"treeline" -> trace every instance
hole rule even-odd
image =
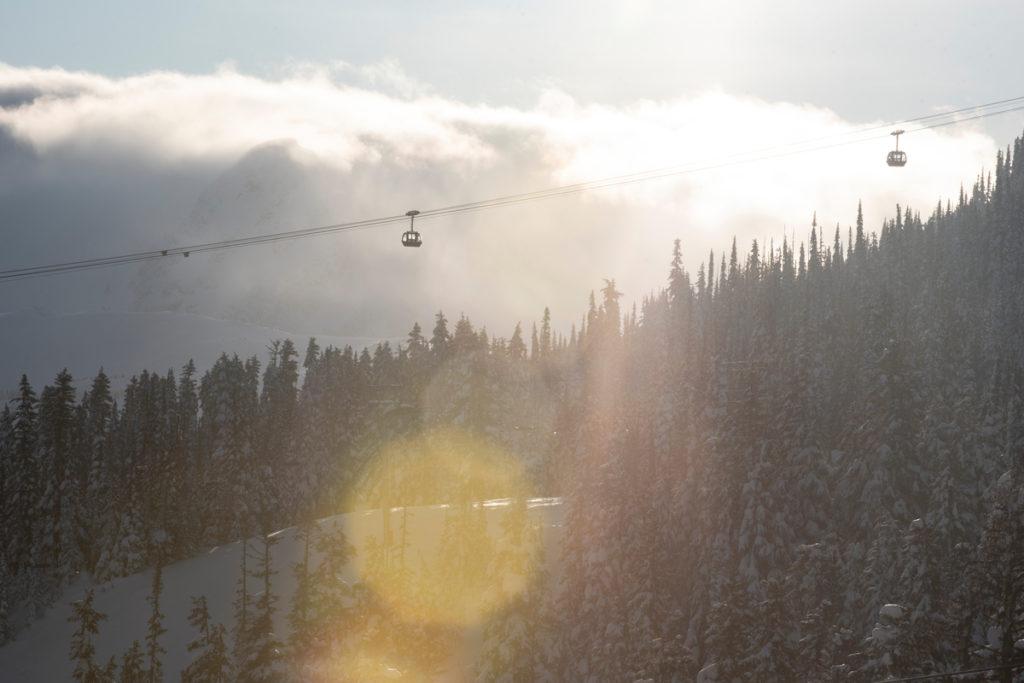
[[[1024,625],[1024,411],[1021,374],[1024,346],[1024,144],[1019,140],[967,194],[935,209],[927,220],[900,206],[877,234],[867,234],[859,209],[855,226],[831,231],[812,224],[808,245],[752,245],[748,253],[708,258],[694,279],[682,268],[678,242],[666,291],[644,302],[637,327],[603,335],[571,404],[577,431],[556,449],[565,464],[566,535],[559,600],[558,680],[880,680],[890,677],[1000,666],[986,675],[1001,681],[1021,680]]]
[[[812,221],[808,243],[758,245],[711,255],[691,276],[676,242],[667,287],[624,314],[611,279],[567,339],[552,333],[548,311],[527,344],[518,325],[510,338],[492,338],[462,317],[451,332],[442,313],[428,339],[416,325],[400,349],[320,349],[312,339],[302,361],[290,342],[272,345],[266,366],[225,355],[197,382],[192,365],[163,377],[145,373],[131,382],[121,405],[114,404],[102,373],[79,401],[64,372],[36,398],[27,381],[2,419],[4,555],[0,582],[9,605],[27,603],[41,611],[75,572],[90,571],[100,580],[194,553],[202,547],[343,511],[363,468],[386,443],[444,427],[499,446],[522,462],[536,494],[563,495],[566,514],[558,587],[539,582],[483,626],[495,654],[479,665],[487,680],[863,680],[991,667],[997,680],[1013,681],[1024,633],[1024,142],[1018,140],[966,194],[935,207],[928,219],[900,206],[877,232],[867,230],[859,208],[854,226],[825,229]],[[507,496],[500,483],[467,487],[447,470],[432,471],[405,448],[414,472],[398,472],[395,492],[363,490],[363,503],[426,504]]]
[[[367,461],[389,441],[436,426],[455,425],[467,433],[485,434],[525,462],[536,494],[553,493],[549,438],[558,389],[550,370],[570,359],[585,333],[567,339],[551,332],[549,313],[545,310],[539,333],[535,327],[528,347],[518,324],[509,338],[492,338],[461,317],[450,332],[446,315],[438,312],[430,339],[415,324],[405,345],[394,349],[385,341],[372,350],[323,348],[311,339],[301,359],[291,340],[271,344],[264,367],[256,357],[245,360],[225,354],[199,379],[191,361],[177,374],[144,373],[131,379],[120,402],[113,400],[109,380],[102,370],[79,399],[65,370],[38,395],[24,376],[16,399],[4,405],[0,418],[0,582],[0,636],[11,637],[13,610],[30,619],[43,613],[73,577],[87,571],[99,582],[193,555],[201,549],[345,510],[348,492]],[[460,488],[458,481],[445,481],[421,472],[415,485],[401,487],[404,504],[449,502]],[[479,495],[502,495],[507,492],[479,490]]]

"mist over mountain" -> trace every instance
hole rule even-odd
[[[0,268],[7,269],[199,244],[444,207],[686,163],[711,162],[798,139],[849,134],[863,124],[844,121],[827,109],[751,98],[712,90],[671,99],[605,106],[579,101],[554,88],[544,89],[532,105],[506,108],[445,98],[408,84],[397,65],[354,79],[351,69],[296,65],[275,79],[250,77],[227,66],[204,76],[162,71],[129,78],[3,65],[0,69],[0,221],[5,229]],[[684,260],[691,269],[736,234],[741,242],[807,238],[812,220],[845,228],[858,199],[875,222],[896,204],[927,205],[937,196],[956,197],[963,168],[976,168],[994,155],[996,143],[976,129],[919,131],[903,183],[895,184],[878,167],[889,142],[745,164],[419,222],[426,243],[420,251],[399,248],[400,225],[49,278],[3,282],[0,311],[37,306],[56,313],[92,310],[178,310],[278,327],[352,336],[395,336],[444,308],[454,315],[463,312],[492,332],[508,337],[510,320],[530,324],[549,306],[557,327],[567,334],[595,283],[612,276],[634,302],[663,285],[664,252],[676,237],[684,238]],[[849,186],[850,193],[822,191]]]

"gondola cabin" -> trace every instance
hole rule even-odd
[[[887,158],[887,164],[891,167],[904,167],[907,161],[907,156],[905,152],[898,149],[899,135],[904,134],[903,130],[892,131],[891,135],[896,136],[896,148],[888,153]]]
[[[402,236],[402,245],[406,247],[420,247],[422,244],[421,236],[418,232],[414,230],[414,217],[419,214],[419,210],[410,210],[405,214],[410,217],[410,225],[409,230],[405,231]]]
[[[901,167],[905,165],[907,160],[906,152],[898,150],[893,150],[888,153],[887,158],[887,165],[894,167]]]

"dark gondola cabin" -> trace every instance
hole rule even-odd
[[[422,241],[419,233],[415,231],[410,230],[403,233],[402,238],[402,244],[406,247],[421,247]]]
[[[887,158],[887,164],[891,167],[904,167],[907,161],[907,156],[905,152],[898,149],[899,136],[905,132],[902,130],[896,130],[890,134],[896,137],[896,148],[888,153]]]
[[[905,165],[907,159],[905,151],[895,150],[888,152],[887,159],[887,164],[890,166],[894,166],[901,167]]]
[[[419,210],[410,210],[405,214],[410,217],[410,229],[403,233],[402,238],[402,244],[406,247],[420,247],[422,243],[420,235],[417,231],[414,230],[414,222],[415,216],[419,214]]]

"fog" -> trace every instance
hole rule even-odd
[[[403,226],[389,226],[81,273],[0,283],[0,309],[184,311],[310,333],[376,337],[403,336],[416,321],[429,330],[438,309],[454,320],[462,313],[495,336],[509,336],[518,321],[527,329],[550,306],[554,328],[565,333],[584,313],[589,293],[611,277],[625,296],[625,309],[666,283],[673,239],[680,238],[687,268],[694,272],[712,249],[719,255],[736,239],[742,253],[757,239],[761,249],[807,240],[815,215],[829,245],[837,225],[844,241],[862,200],[867,230],[876,231],[899,203],[928,216],[939,200],[954,199],[1009,140],[994,140],[971,124],[913,132],[900,140],[910,159],[905,169],[888,169],[883,160],[893,141],[886,136],[840,147],[811,146],[802,153],[756,154],[774,146],[851,134],[879,121],[845,121],[829,109],[739,95],[713,88],[676,98],[611,104],[584,103],[555,88],[545,89],[529,107],[495,106],[442,97],[428,84],[418,83],[392,61],[357,69],[339,64],[294,64],[278,78],[256,78],[227,65],[202,76],[167,71],[117,78],[82,72],[0,66],[0,217],[6,246],[0,253],[0,269],[115,255],[396,215],[690,163],[690,172],[476,212],[417,221],[424,247],[404,250],[399,242]]]

